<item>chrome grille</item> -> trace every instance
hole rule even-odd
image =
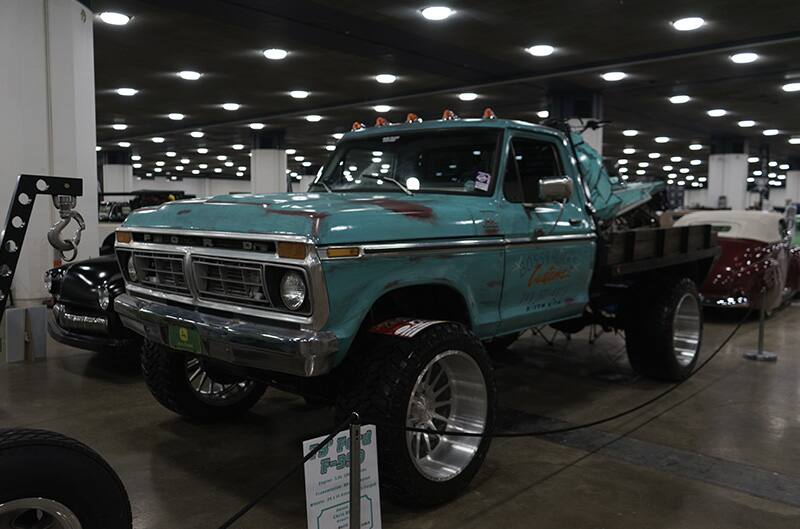
[[[263,308],[268,308],[272,306],[265,281],[264,266],[258,263],[200,256],[193,256],[192,261],[195,285],[200,299],[214,300]]]
[[[190,295],[184,271],[183,255],[157,252],[137,252],[133,255],[135,267],[141,284],[146,285],[158,290]]]

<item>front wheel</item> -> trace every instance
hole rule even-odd
[[[684,380],[691,374],[698,360],[702,337],[703,321],[700,300],[695,283],[686,277],[664,281],[653,287],[648,294],[638,297],[638,301],[632,301],[629,307],[625,329],[627,353],[631,364],[635,371],[649,377],[665,381],[676,382]]]
[[[459,323],[445,323],[430,327],[410,338],[379,335],[373,336],[346,368],[350,371],[337,403],[338,416],[344,417],[354,410],[360,414],[364,423],[374,422],[378,425],[379,460],[382,490],[396,501],[413,506],[429,506],[449,501],[464,491],[482,464],[490,445],[490,437],[464,437],[401,431],[405,427],[444,431],[481,433],[493,430],[495,406],[495,385],[489,357],[479,340]]]
[[[189,419],[200,422],[210,422],[228,419],[242,415],[258,402],[266,390],[266,386],[261,383],[229,374],[199,357],[185,355],[150,341],[145,341],[142,350],[142,371],[149,390],[158,401],[166,408]]]
[[[0,493],[0,528],[94,529],[132,529],[132,518],[130,504],[126,490],[115,472],[96,452],[79,442],[54,432],[26,429],[0,430]]]

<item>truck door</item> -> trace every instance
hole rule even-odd
[[[506,238],[504,279],[501,300],[501,320],[498,333],[510,332],[541,324],[581,316],[588,299],[588,293],[595,257],[594,224],[586,210],[584,192],[577,172],[566,146],[558,136],[514,133],[508,142],[503,187],[503,197],[500,201],[501,216]],[[573,180],[572,196],[562,203],[539,201],[539,179],[566,176]]]

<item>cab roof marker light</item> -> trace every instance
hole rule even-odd
[[[377,119],[376,117],[375,125],[376,127],[380,127],[385,126],[390,124],[390,122],[385,118],[381,116],[380,115]]]
[[[486,107],[483,112],[482,117],[484,119],[496,119],[497,117],[493,110],[489,107]]]
[[[442,120],[446,121],[449,120],[453,120],[458,119],[454,112],[453,111],[449,109],[445,109],[443,112],[442,116]]]
[[[352,126],[351,131],[355,131],[362,130],[366,128],[361,122],[355,121]]]
[[[412,113],[408,113],[405,122],[408,123],[421,123],[422,119],[416,114]]]

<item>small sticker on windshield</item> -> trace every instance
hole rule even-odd
[[[385,143],[390,143],[394,142],[399,139],[399,136],[385,136],[387,137],[383,137],[382,140]]]
[[[475,177],[475,181],[474,185],[475,189],[483,191],[488,191],[491,181],[491,175],[482,171],[478,171]]]

